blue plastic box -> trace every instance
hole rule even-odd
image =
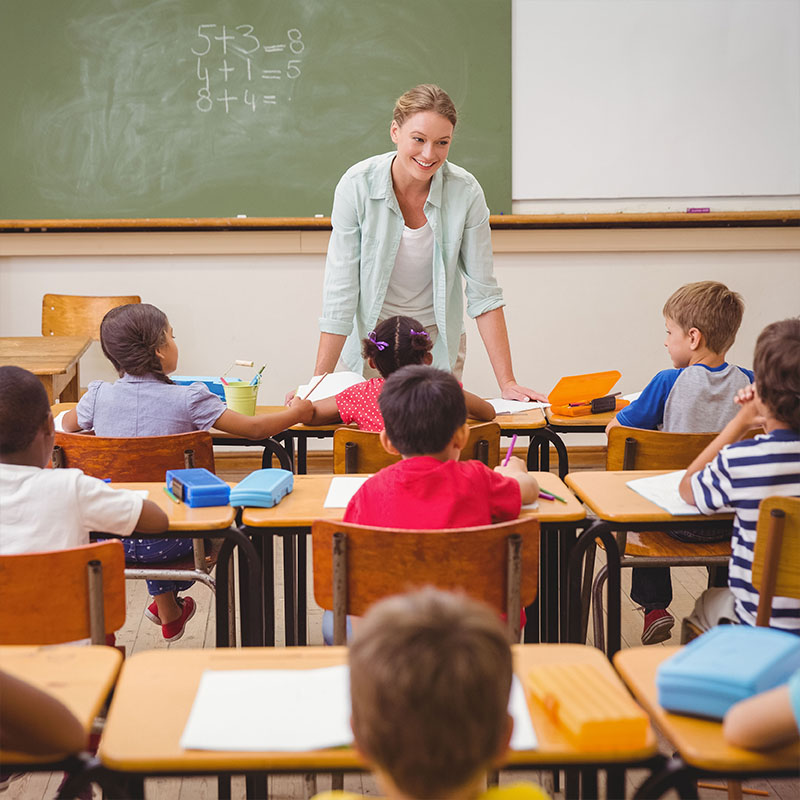
[[[230,502],[232,506],[255,507],[271,507],[277,504],[282,498],[293,490],[293,474],[289,471],[281,469],[272,468],[255,471],[246,477],[231,490],[230,497]]]
[[[665,709],[677,713],[720,720],[729,708],[737,702],[785,683],[800,666],[800,636],[776,629],[741,625],[721,625],[703,634],[659,666],[656,678],[659,704]]]
[[[192,507],[224,506],[229,504],[230,494],[230,488],[228,484],[205,468],[169,470],[166,473],[166,486],[183,502]]]
[[[220,377],[208,376],[193,376],[171,375],[171,379],[175,384],[182,385],[189,385],[196,382],[205,384],[211,392],[219,396],[223,401],[225,400],[224,387]]]

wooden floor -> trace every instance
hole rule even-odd
[[[154,648],[194,648],[214,646],[215,615],[211,592],[197,583],[188,593],[197,603],[197,611],[181,640],[168,644],[163,641],[160,629],[144,617],[144,610],[149,600],[144,581],[128,581],[127,590],[127,621],[117,636],[118,644],[125,646],[128,655]],[[216,778],[154,779],[146,781],[146,800],[190,800],[216,797]],[[704,568],[672,569],[674,599],[670,611],[677,620],[672,639],[659,646],[678,643],[680,620],[691,612],[695,598],[706,585],[706,573]],[[0,794],[0,800],[49,800],[55,798],[62,773],[30,773],[15,781],[7,791]],[[642,613],[630,598],[630,569],[622,571],[622,647],[639,646],[643,622]],[[305,796],[304,777],[288,775],[269,777],[269,796],[275,800],[302,800]],[[745,788],[765,791],[778,800],[797,800],[800,796],[800,780],[754,781],[744,784]],[[554,794],[550,773],[507,771],[500,775],[501,785],[521,780],[538,782],[555,798],[563,798],[563,791]],[[345,775],[345,789],[369,796],[378,796],[377,787],[372,775]],[[310,643],[322,645],[321,612],[311,595],[308,599]],[[231,462],[229,470],[218,465],[218,474],[229,480],[238,480],[260,464],[243,468],[239,462]],[[282,576],[279,571],[276,580],[276,605],[279,618],[276,635],[277,643],[283,645],[282,624]],[[627,792],[629,798],[646,777],[645,771],[628,771]],[[698,793],[702,800],[725,800],[727,792],[701,788]],[[238,800],[245,798],[244,779],[235,778],[232,782],[233,799]],[[319,776],[318,791],[330,788],[328,776]],[[276,542],[275,564],[278,571],[282,563],[280,543]],[[669,743],[661,740],[661,752],[670,753]],[[327,471],[324,461],[317,461],[317,471]],[[599,551],[596,569],[602,567],[603,555]],[[101,793],[95,788],[94,797],[99,798]],[[310,461],[309,471],[316,471]]]

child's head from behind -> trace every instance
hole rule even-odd
[[[466,405],[461,387],[452,374],[428,366],[406,366],[391,374],[383,386],[378,401],[384,421],[386,435],[396,450],[404,456],[440,453],[466,421]]]
[[[41,433],[39,452],[32,454],[36,463],[29,463],[30,466],[45,466],[52,450],[53,431],[48,397],[45,388],[37,377],[28,371],[16,366],[2,366],[0,370],[0,460],[19,460],[14,458],[30,450]]]
[[[166,383],[172,383],[167,376],[177,366],[177,350],[167,316],[152,304],[125,304],[112,309],[103,318],[100,328],[100,339],[103,352],[113,365],[120,376],[127,374],[138,376],[152,375]]]
[[[362,354],[365,359],[371,360],[378,372],[385,378],[398,369],[406,365],[429,364],[431,360],[430,351],[433,345],[430,336],[419,322],[409,317],[401,316],[393,316],[379,324],[362,343]]]
[[[668,333],[667,346],[675,366],[688,366],[688,357],[678,349],[677,358],[670,345],[670,324],[679,328],[678,334],[688,338],[693,330],[701,334],[706,348],[718,355],[722,355],[732,346],[741,323],[745,306],[740,295],[730,290],[722,283],[711,281],[704,281],[685,285],[672,294],[663,307],[663,314],[667,321]]]
[[[795,432],[800,432],[800,318],[790,318],[768,325],[758,337],[755,349],[753,369],[759,398],[774,418],[780,422],[789,425]]]
[[[465,597],[429,588],[406,595],[388,598],[372,607],[356,630],[349,652],[353,730],[357,745],[369,760],[375,763],[401,793],[412,798],[438,798],[450,795],[480,776],[505,752],[512,727],[507,710],[513,664],[507,633],[497,614],[486,606]]]

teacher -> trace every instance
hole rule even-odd
[[[332,215],[332,234],[327,252],[319,345],[314,375],[334,371],[340,357],[346,368],[373,378],[373,374],[361,356],[361,342],[382,320],[395,315],[410,316],[422,323],[433,339],[433,365],[462,377],[466,343],[463,321],[463,297],[466,293],[468,314],[475,319],[504,399],[547,400],[542,394],[519,385],[513,372],[501,290],[494,278],[489,215],[482,189],[473,175],[446,160],[458,117],[452,99],[440,87],[425,84],[405,92],[396,103],[389,133],[397,151],[369,158],[349,168],[336,187]]]

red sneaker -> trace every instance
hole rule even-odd
[[[162,624],[158,611],[157,603],[154,599],[153,602],[146,608],[144,613],[146,618],[151,621],[156,625],[161,626]],[[180,603],[180,600],[177,601]]]
[[[172,622],[162,625],[162,634],[165,640],[169,642],[177,641],[183,636],[186,623],[191,619],[195,612],[196,608],[195,601],[190,597],[182,598],[182,613],[180,617]]]
[[[644,626],[641,641],[643,645],[647,645],[659,643],[668,640],[671,636],[671,632],[675,621],[673,616],[665,609],[654,609],[645,612],[644,619]]]

